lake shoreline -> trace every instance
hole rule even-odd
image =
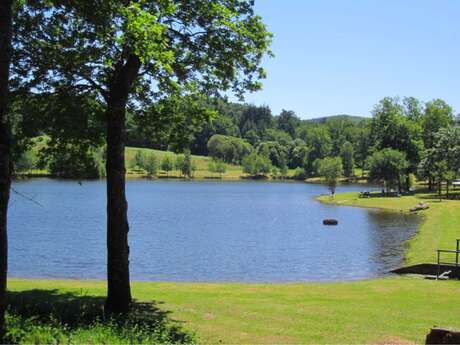
[[[460,236],[460,232],[455,229],[455,225],[460,220],[460,216],[455,214],[460,208],[460,200],[444,200],[441,204],[437,198],[436,193],[427,193],[420,192],[413,195],[398,197],[389,197],[359,198],[359,192],[337,193],[334,199],[327,195],[321,195],[314,198],[319,202],[332,205],[365,208],[382,210],[399,213],[410,214],[409,209],[421,201],[430,204],[430,209],[416,213],[421,218],[421,222],[415,235],[406,241],[405,248],[406,246],[404,265],[412,265],[426,263],[435,263],[435,257],[436,249],[451,247],[454,243],[456,238]]]

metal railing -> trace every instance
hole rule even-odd
[[[443,265],[454,266],[457,272],[459,265],[460,244],[460,239],[456,239],[456,250],[450,250],[438,249],[437,252],[437,271],[436,280],[437,278],[438,280],[441,275],[441,266]],[[455,254],[455,262],[442,262],[441,259],[441,254],[444,253]]]

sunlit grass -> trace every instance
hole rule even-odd
[[[460,328],[460,312],[457,307],[460,302],[460,284],[455,281],[431,281],[414,278],[395,277],[375,280],[341,283],[265,284],[251,284],[173,283],[133,283],[133,295],[139,301],[154,302],[154,306],[167,313],[168,317],[178,321],[188,331],[195,330],[198,343],[204,343],[335,343],[373,343],[396,337],[410,341],[423,342],[426,334],[433,325],[439,325]],[[35,289],[46,291],[55,290],[55,294],[74,294],[94,298],[105,295],[105,283],[96,281],[69,281],[19,280],[13,279],[8,286],[13,293]],[[91,339],[86,330],[82,328],[81,340]]]

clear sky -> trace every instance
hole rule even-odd
[[[413,96],[425,101],[435,98],[443,98],[460,113],[460,0],[256,0],[256,9],[274,36],[272,48],[276,56],[263,62],[269,76],[264,82],[264,89],[254,94],[248,94],[245,101],[259,105],[265,104],[270,106],[275,115],[283,109],[294,110],[301,119],[336,114],[350,114],[368,116],[374,104],[385,96]]]

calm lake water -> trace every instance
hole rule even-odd
[[[413,216],[349,207],[324,205],[314,200],[314,196],[328,191],[324,186],[299,183],[250,182],[207,182],[130,180],[127,185],[130,224],[131,276],[133,280],[199,281],[229,281],[268,282],[344,280],[368,278],[381,275],[402,262],[404,242],[415,233],[419,219]],[[78,182],[43,179],[14,182],[13,188],[18,192],[38,202],[40,206],[13,192],[10,210],[10,254],[9,275],[16,277],[73,278],[106,278],[106,258],[105,181]],[[338,192],[369,189],[369,186],[339,186]],[[340,221],[337,227],[322,226],[323,218],[335,218]]]

